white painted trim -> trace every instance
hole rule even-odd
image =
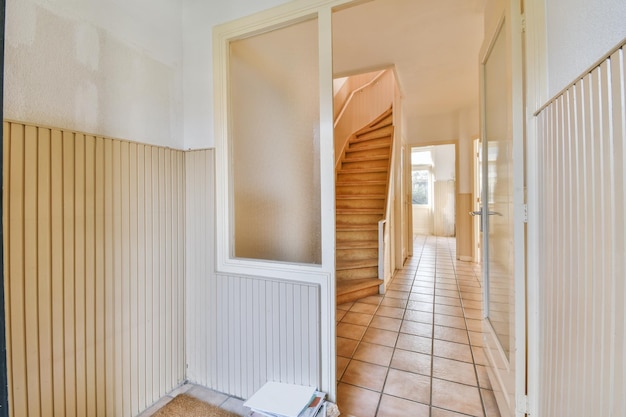
[[[326,392],[332,401],[336,401],[336,352],[335,345],[336,341],[335,332],[336,295],[335,276],[335,191],[334,136],[334,116],[333,105],[334,101],[332,61],[332,11],[330,7],[326,7],[318,13],[319,33],[320,119],[320,172],[322,225],[322,266],[330,270],[326,276],[327,280],[321,289],[320,311],[321,315],[321,366],[322,390]]]
[[[514,247],[514,289],[515,311],[514,315],[515,327],[515,340],[512,355],[515,381],[515,390],[513,400],[516,417],[524,417],[525,413],[516,408],[515,397],[526,392],[526,355],[527,345],[526,322],[526,245],[525,241],[526,229],[526,201],[525,176],[524,97],[524,84],[523,29],[523,20],[520,9],[519,0],[511,0],[511,26],[510,30],[512,63],[512,93],[513,169],[513,175]]]
[[[525,64],[527,85],[526,96],[527,107],[525,111],[526,115],[527,155],[526,161],[528,218],[527,229],[527,268],[526,272],[527,282],[527,384],[528,390],[527,395],[530,415],[538,417],[539,409],[540,382],[539,345],[540,326],[539,317],[539,249],[540,233],[538,219],[540,215],[539,210],[538,192],[539,188],[538,177],[538,168],[537,119],[534,113],[548,100],[547,41],[545,13],[546,0],[526,0],[525,4],[526,32],[525,52],[526,60]]]

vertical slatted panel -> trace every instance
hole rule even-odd
[[[540,320],[542,324],[540,342],[541,382],[540,414],[577,416],[598,415],[621,415],[626,406],[626,390],[624,357],[626,353],[625,309],[626,287],[624,282],[626,249],[625,233],[626,207],[626,150],[624,143],[626,136],[626,62],[622,48],[547,106],[538,116],[538,166],[541,222],[540,261]]]
[[[202,385],[215,387],[218,379],[216,356],[217,339],[215,335],[217,325],[215,304],[216,292],[216,280],[212,279],[214,262],[213,258],[214,248],[212,231],[214,230],[214,150],[198,150],[185,153],[186,218],[195,220],[187,223],[186,236],[186,269],[187,273],[186,292],[187,360],[188,365],[187,378]]]
[[[216,275],[213,279],[217,279],[216,314],[211,320],[217,320],[215,337],[218,341],[216,356],[209,359],[216,362],[218,367],[217,385],[212,388],[243,398],[249,397],[267,381],[272,380],[314,386],[319,385],[319,290],[318,286],[286,282],[278,282],[259,278]]]
[[[186,302],[188,379],[229,394],[246,398],[269,380],[282,381],[316,386],[319,382],[319,289],[315,286],[275,281],[256,277],[216,276],[212,266],[213,242],[212,235],[214,216],[214,156],[213,151],[195,151],[185,153],[186,171],[186,217],[198,220],[187,224],[186,256],[187,294]]]
[[[14,416],[134,416],[184,380],[184,306],[185,166],[183,152],[58,130],[5,122],[5,236],[7,329],[10,405]]]

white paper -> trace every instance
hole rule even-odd
[[[287,417],[298,417],[301,411],[310,403],[316,392],[316,388],[304,386],[274,382],[268,382],[243,404],[244,406],[262,411]]]

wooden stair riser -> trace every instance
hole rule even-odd
[[[370,296],[379,295],[379,286],[373,286],[371,287],[358,289],[358,290],[345,293],[338,295],[336,299],[337,305],[343,304],[356,301]]]
[[[384,137],[391,137],[393,133],[394,129],[392,125],[390,125],[362,134],[357,134],[355,140],[350,144],[352,145],[373,139]]]
[[[377,224],[382,218],[382,216],[378,214],[336,214],[336,225],[347,224]]]
[[[356,132],[357,136],[364,133],[382,128],[384,127],[393,125],[393,115],[390,113],[389,115],[385,116],[374,121],[365,127]]]
[[[378,267],[370,267],[366,268],[343,270],[336,270],[336,277],[338,281],[342,281],[362,279],[367,278],[378,278]]]
[[[386,184],[376,184],[372,185],[368,184],[364,184],[359,186],[349,185],[344,185],[336,184],[336,195],[367,195],[384,194],[386,191]]]
[[[359,161],[345,160],[341,163],[342,170],[357,169],[383,168],[388,167],[389,163],[389,157],[385,158],[381,158],[363,161]]]
[[[378,249],[378,240],[364,241],[346,241],[336,240],[336,246],[337,250],[352,249],[360,248],[365,249]]]
[[[389,145],[391,142],[391,136],[380,135],[375,137],[364,139],[358,142],[354,142],[349,145],[348,149],[353,150],[370,147],[370,146],[374,146]]]
[[[378,239],[378,230],[360,231],[348,231],[338,230],[336,233],[336,238],[339,240],[369,241]]]
[[[346,150],[345,160],[349,160],[353,158],[360,158],[376,156],[380,156],[389,157],[390,153],[390,147],[387,143],[378,147],[373,147],[351,148]]]
[[[384,199],[347,199],[337,198],[336,204],[336,208],[341,209],[361,209],[359,208],[384,209]]]
[[[378,288],[369,288],[367,289],[362,289],[357,292],[352,292],[345,294],[343,294],[337,297],[337,305],[345,304],[354,302],[367,297],[372,296],[378,295]]]
[[[387,181],[387,169],[381,169],[376,171],[370,172],[353,172],[344,170],[337,172],[337,181],[340,182],[367,181]]]
[[[378,248],[372,248],[370,249],[336,249],[336,263],[339,265],[343,260],[349,261],[360,260],[373,259],[377,259],[378,255]]]

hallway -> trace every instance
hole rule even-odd
[[[483,417],[498,417],[499,415],[485,366],[486,362],[482,347],[481,321],[482,313],[482,291],[479,265],[455,260],[455,239],[430,236],[415,236],[414,241],[414,256],[408,260],[403,269],[396,271],[385,295],[372,296],[353,303],[337,306],[337,357],[338,403],[342,415],[364,417],[395,417],[399,416],[450,417],[470,416]]]

